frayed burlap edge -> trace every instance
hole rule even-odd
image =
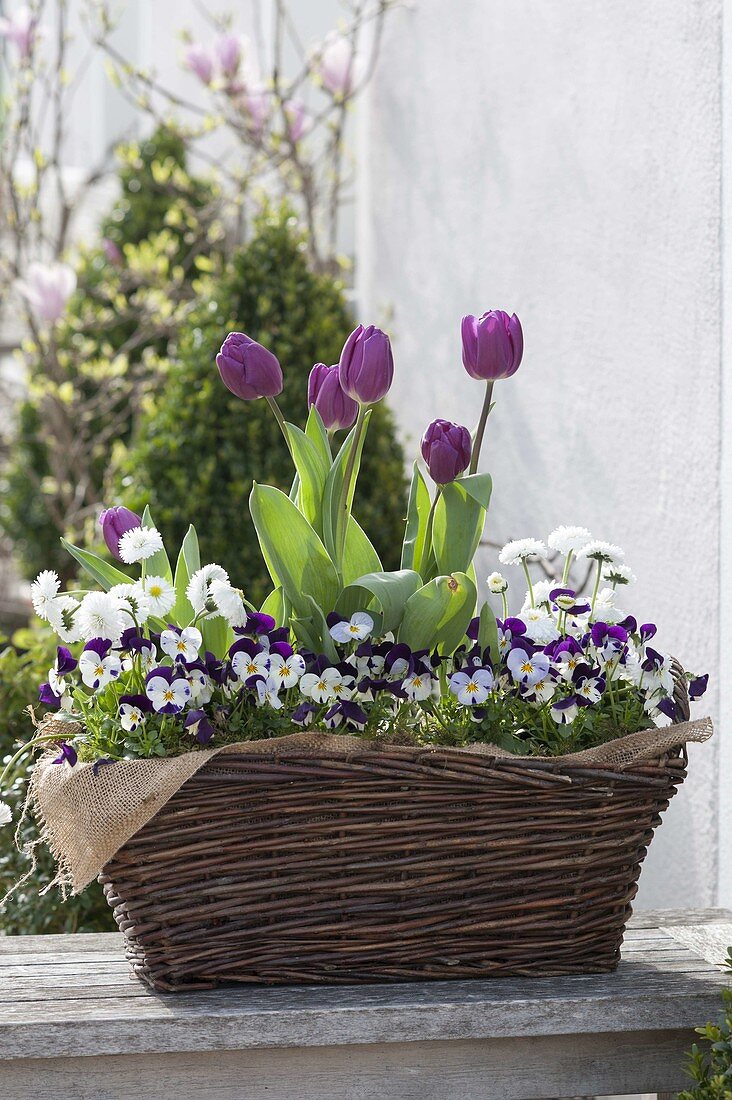
[[[145,825],[190,778],[212,758],[229,753],[268,755],[272,757],[317,756],[352,758],[379,751],[388,745],[390,751],[413,754],[417,746],[367,741],[354,736],[314,732],[308,732],[199,750],[171,758],[76,764],[73,768],[66,764],[53,763],[54,753],[45,754],[38,762],[32,774],[26,807],[34,810],[40,823],[42,840],[49,846],[59,870],[52,884],[78,895],[128,840]],[[550,759],[559,772],[564,766],[583,765],[622,770],[690,742],[703,742],[713,734],[711,718],[704,719],[641,731],[575,754]],[[495,758],[513,756],[494,745],[479,743],[462,749],[420,748],[420,756],[468,753]],[[58,737],[67,739],[73,735],[67,722]],[[44,725],[44,732],[55,733],[53,719]],[[512,757],[517,760],[536,761],[537,757]]]

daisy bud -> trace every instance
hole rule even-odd
[[[103,510],[99,517],[99,521],[106,544],[113,557],[120,561],[122,560],[119,550],[119,541],[126,532],[134,528],[140,527],[142,522],[141,517],[125,507],[114,507]]]
[[[508,378],[516,372],[521,362],[523,351],[523,336],[520,321],[514,313],[511,317],[501,309],[484,313],[480,318],[470,315],[463,317],[461,327],[463,364],[470,377],[489,381]]]
[[[508,581],[498,572],[494,572],[487,577],[487,583],[489,591],[493,594],[501,594],[506,592],[508,588]]]
[[[349,428],[354,424],[358,413],[358,403],[343,392],[339,379],[339,369],[337,365],[329,367],[321,362],[312,367],[308,383],[308,407],[315,406],[327,430],[339,430]]]
[[[281,393],[283,388],[283,376],[279,362],[273,353],[243,333],[233,332],[228,334],[215,361],[223,382],[232,393],[243,400],[253,400],[263,397],[273,397]]]
[[[437,419],[429,425],[422,438],[421,445],[422,456],[427,465],[430,475],[437,485],[443,485],[451,482],[469,466],[471,454],[471,437],[467,428],[443,419]]]
[[[349,397],[365,405],[377,402],[385,396],[392,384],[394,367],[389,337],[381,330],[372,325],[366,327],[359,325],[348,337],[341,353],[339,364],[339,378],[341,387]]]

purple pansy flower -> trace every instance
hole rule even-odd
[[[61,704],[62,697],[54,691],[49,682],[44,682],[39,687],[38,697],[40,702],[54,709],[58,709]]]
[[[201,709],[189,711],[185,718],[184,725],[185,729],[192,733],[200,744],[208,744],[214,734],[214,728],[207,716],[205,711]]]
[[[66,742],[60,742],[59,745],[60,752],[59,756],[54,759],[51,763],[58,764],[68,763],[72,768],[77,763],[78,755],[73,746]]]
[[[506,663],[515,682],[531,686],[544,679],[549,670],[550,664],[549,657],[541,651],[532,654],[521,648],[515,648],[509,653]]]
[[[709,677],[709,674],[704,674],[693,678],[689,684],[689,698],[693,701],[698,699],[704,694],[707,689]]]

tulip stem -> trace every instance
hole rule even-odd
[[[429,566],[431,553],[433,548],[432,543],[434,524],[434,518],[437,504],[443,491],[443,486],[438,484],[436,487],[435,495],[432,501],[427,521],[423,548],[419,571],[423,578]]]
[[[477,470],[478,463],[484,435],[487,419],[492,407],[493,380],[489,380],[487,383],[484,401],[479,420],[474,436],[469,473],[474,474]]]
[[[266,399],[279,426],[289,449],[290,449],[290,443],[287,432],[284,417],[280,409],[278,404],[274,398],[268,396]]]
[[[353,498],[351,483],[357,456],[359,452],[364,425],[368,409],[367,405],[359,404],[358,414],[354,430],[353,444],[348,455],[338,507],[339,524],[337,520],[337,559],[335,563],[337,570],[341,574],[346,541],[350,509]]]

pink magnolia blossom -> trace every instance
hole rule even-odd
[[[336,31],[332,31],[326,37],[318,54],[317,67],[323,84],[334,96],[338,95],[343,96],[347,95],[353,90],[354,72],[354,53],[351,43],[348,38]]]
[[[37,29],[35,17],[27,6],[22,6],[10,15],[0,19],[0,36],[4,37],[15,46],[21,58],[27,58],[31,53],[36,35]]]
[[[293,99],[286,102],[283,107],[284,112],[287,124],[287,129],[289,138],[292,143],[296,143],[307,133],[311,126],[311,120],[302,102],[296,99]]]
[[[214,50],[219,67],[223,75],[227,77],[233,76],[238,70],[241,57],[241,44],[239,38],[230,34],[223,34],[217,38],[214,44]]]
[[[18,280],[17,288],[26,299],[34,312],[40,320],[52,325],[63,315],[68,301],[76,287],[76,274],[72,267],[63,263],[46,264],[38,262],[29,264],[26,280]]]
[[[194,43],[187,48],[184,55],[184,64],[205,84],[209,84],[213,78],[214,72],[214,60],[209,50],[202,46]]]
[[[251,128],[257,134],[261,134],[267,122],[271,109],[270,94],[262,87],[253,87],[243,97],[244,108],[249,117]]]

